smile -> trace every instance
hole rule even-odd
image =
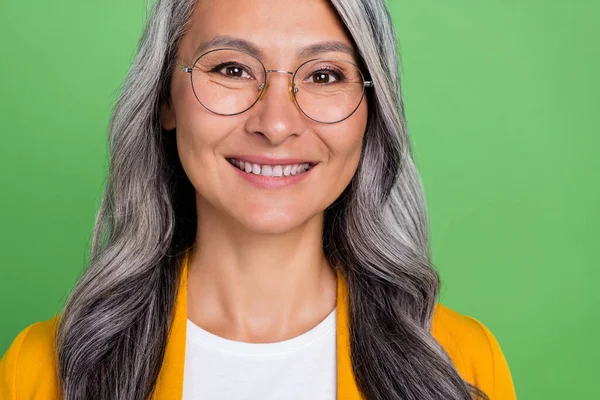
[[[294,176],[303,174],[310,170],[315,165],[308,162],[304,163],[283,165],[274,165],[260,164],[247,162],[233,158],[227,158],[228,162],[240,170],[250,174],[273,177]]]

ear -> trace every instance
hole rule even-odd
[[[163,129],[169,131],[175,129],[176,125],[176,121],[175,114],[174,110],[171,105],[166,102],[161,105],[161,125]]]

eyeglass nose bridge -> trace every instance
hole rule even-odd
[[[268,80],[264,81],[266,82],[259,85],[258,90],[262,92],[261,93],[257,101],[261,100],[268,88],[269,84]],[[295,103],[295,98],[294,93],[298,90],[294,85],[292,81],[289,85],[289,96],[291,101]],[[290,75],[294,75],[294,73],[289,71],[281,70],[266,70],[266,73],[273,72],[281,73],[285,73]]]

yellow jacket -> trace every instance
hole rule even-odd
[[[459,314],[444,306],[437,304],[433,322],[433,335],[449,354],[462,377],[484,391],[491,400],[514,400],[516,397],[510,372],[504,356],[495,337],[484,325],[474,319]],[[60,398],[56,369],[56,357],[53,344],[56,325],[60,314],[48,320],[35,323],[21,331],[0,361],[0,400],[51,400]],[[176,300],[174,321],[167,344],[165,356],[159,376],[153,400],[178,400],[182,398],[186,333],[187,305],[187,263],[184,263],[180,289]],[[348,320],[347,289],[346,283],[338,275],[337,326],[337,398],[341,400],[360,400],[361,398],[353,377],[350,360]]]

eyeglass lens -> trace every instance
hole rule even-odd
[[[264,65],[256,58],[239,50],[220,49],[208,52],[195,61],[192,71],[192,86],[198,101],[209,110],[217,114],[232,115],[246,111],[258,101],[264,86],[266,75]],[[319,59],[304,64],[296,71],[293,81],[296,102],[306,116],[318,122],[331,123],[340,121],[348,117],[358,108],[364,94],[364,82],[362,74],[358,67],[349,61],[336,59],[323,60]]]

